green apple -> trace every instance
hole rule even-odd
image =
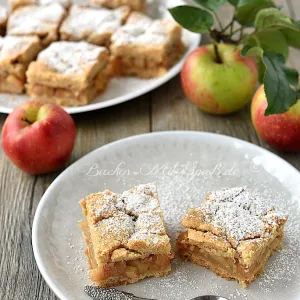
[[[237,111],[246,105],[251,99],[254,93],[258,79],[258,71],[256,63],[253,57],[242,57],[240,50],[236,45],[218,44],[219,59],[217,56],[213,44],[200,47],[192,52],[187,58],[184,64],[181,74],[181,79],[184,92],[191,102],[204,111],[213,114],[229,114]]]

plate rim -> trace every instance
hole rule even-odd
[[[117,105],[134,99],[138,97],[146,94],[156,89],[169,81],[179,74],[185,61],[187,57],[190,53],[198,48],[202,39],[202,34],[195,34],[195,38],[191,44],[189,45],[188,50],[177,63],[173,66],[168,71],[164,76],[156,78],[156,79],[153,83],[148,85],[143,88],[137,90],[124,95],[119,96],[102,102],[91,103],[83,106],[67,107],[62,107],[66,112],[70,114],[77,114],[92,111],[98,110]],[[13,108],[9,108],[4,106],[0,106],[0,113],[9,114],[15,109]]]
[[[152,132],[140,134],[123,138],[104,145],[97,148],[86,154],[78,160],[74,162],[58,175],[53,182],[52,182],[43,195],[39,203],[35,212],[32,228],[32,244],[34,256],[37,265],[40,273],[47,284],[54,293],[58,297],[62,300],[70,300],[64,294],[61,290],[53,281],[44,264],[39,252],[38,233],[38,226],[41,219],[40,217],[42,210],[44,206],[47,202],[48,195],[52,192],[56,184],[68,171],[68,170],[91,154],[106,148],[113,147],[119,144],[129,142],[150,136],[158,136],[171,135],[169,136],[196,134],[200,137],[206,137],[215,139],[230,140],[233,142],[238,142],[248,147],[252,147],[255,151],[256,150],[262,151],[263,154],[271,155],[271,157],[278,159],[284,164],[300,176],[300,172],[292,165],[290,163],[271,151],[260,146],[244,140],[234,137],[216,133],[210,132],[201,131],[183,130],[176,130],[172,131],[166,131]]]

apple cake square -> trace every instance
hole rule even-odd
[[[26,79],[25,73],[29,63],[35,59],[38,53],[41,49],[40,40],[36,37],[26,37],[8,36],[0,37],[0,92],[5,93],[11,93],[18,94],[23,92],[24,90]]]
[[[158,20],[153,20],[141,13],[137,12],[132,12],[124,26],[120,28],[113,34],[112,39],[111,49],[113,64],[113,73],[116,75],[131,75],[143,78],[150,78],[164,75],[171,66],[177,61],[184,51],[184,47],[181,39],[182,33],[182,29],[177,23],[170,19]]]
[[[6,8],[2,6],[0,6],[0,34],[1,36],[5,35],[7,22],[8,18],[8,12]]]
[[[32,99],[48,103],[54,103],[65,106],[77,106],[87,104],[105,90],[107,84],[109,79],[108,69],[109,63],[109,52],[106,48],[90,44],[86,42],[76,42],[60,41],[51,44],[48,48],[44,49],[38,56],[37,60],[31,63],[27,71],[27,93]]]
[[[108,9],[97,5],[85,4],[76,4],[71,7],[68,17],[65,19],[60,28],[60,35],[62,40],[77,41],[84,40],[90,43],[102,46],[109,46],[112,34],[125,22],[130,12],[129,6],[122,6],[116,9]]]
[[[36,5],[45,6],[55,3],[57,3],[61,5],[67,9],[70,5],[71,4],[71,0],[9,0],[9,6],[11,11],[12,11],[22,6],[32,5]]]
[[[235,280],[245,287],[263,273],[265,265],[272,254],[278,249],[282,247],[283,230],[287,217],[278,212],[261,197],[244,187],[228,189],[207,193],[206,201],[199,207],[191,209],[183,218],[182,224],[187,230],[180,233],[177,243],[178,250],[184,259],[211,270],[220,276],[228,280]]]
[[[46,46],[55,41],[58,40],[58,29],[62,21],[66,14],[66,10],[58,3],[54,3],[47,6],[38,6],[34,5],[21,7],[13,11],[8,20],[7,31],[7,35],[26,36],[31,36],[35,35],[39,37],[43,46]]]
[[[111,8],[115,8],[125,5],[129,6],[132,10],[141,11],[145,11],[146,9],[146,0],[93,0],[94,3],[99,4],[106,7]]]
[[[83,213],[86,219],[80,223],[86,245],[86,253],[90,267],[90,277],[93,282],[102,287],[116,286],[126,284],[134,283],[147,277],[157,277],[167,275],[171,269],[171,261],[173,257],[169,238],[166,233],[161,209],[156,188],[154,184],[147,184],[137,186],[121,194],[117,194],[107,190],[97,193],[89,195],[80,201]]]

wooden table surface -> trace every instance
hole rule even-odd
[[[76,144],[68,164],[72,163],[91,151],[110,142],[126,137],[149,132],[173,130],[191,130],[213,132],[231,136],[268,148],[258,137],[253,128],[248,107],[233,115],[224,117],[211,116],[201,112],[187,100],[182,91],[179,76],[157,89],[141,97],[114,107],[88,113],[73,115],[77,128],[77,135]],[[45,300],[58,299],[46,284],[39,272],[33,255],[31,241],[31,230],[35,211],[43,194],[54,179],[58,176],[59,172],[41,176],[32,176],[24,174],[11,164],[1,149],[0,154],[0,258],[0,299],[5,300],[12,299],[21,300],[41,299]],[[283,0],[276,2],[282,6],[282,10],[296,19],[300,19],[300,0]],[[300,51],[291,49],[290,53],[289,64],[300,71]],[[278,154],[300,170],[300,154]],[[221,12],[221,18],[228,21],[231,17],[231,9],[226,5]],[[2,128],[6,115],[0,113],[0,127]],[[209,41],[204,37],[202,43]]]

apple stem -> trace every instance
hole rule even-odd
[[[30,125],[34,123],[30,121],[29,121],[26,117],[21,120],[29,124]]]
[[[220,55],[219,52],[217,43],[214,43],[214,49],[216,58],[216,62],[220,64],[222,63],[222,60]]]

